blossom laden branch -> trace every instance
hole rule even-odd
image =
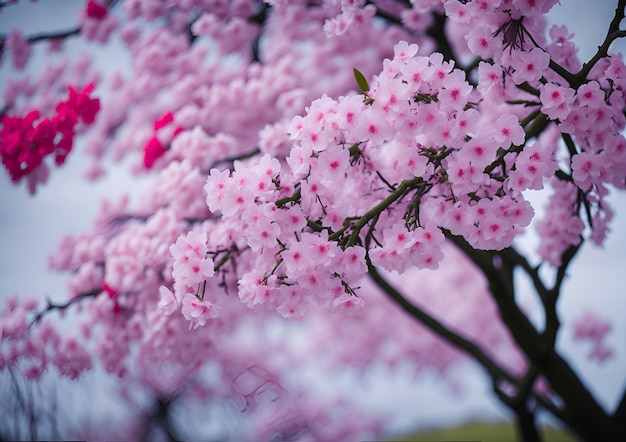
[[[379,217],[381,213],[407,194],[414,186],[422,182],[422,179],[418,177],[411,180],[404,181],[382,201],[364,215],[360,217],[353,227],[352,232],[346,243],[348,247],[357,243],[361,229],[370,221]]]
[[[585,81],[593,68],[599,61],[608,55],[608,50],[611,45],[616,39],[626,37],[626,30],[620,30],[619,27],[625,16],[626,0],[619,0],[615,10],[614,16],[609,26],[604,40],[590,60],[584,64],[582,68],[576,75],[579,84]]]

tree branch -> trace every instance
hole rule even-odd
[[[582,68],[575,76],[579,84],[584,84],[589,73],[600,60],[608,55],[608,50],[613,41],[622,37],[626,37],[626,31],[618,29],[625,16],[626,0],[619,0],[616,8],[614,17],[611,22],[603,43],[598,48],[596,53],[588,62],[584,64]],[[573,87],[578,85],[572,85]]]
[[[75,28],[69,30],[56,32],[39,34],[28,37],[27,41],[30,43],[35,43],[44,40],[59,39],[63,39],[79,35],[81,30],[79,26]]]
[[[517,344],[527,357],[530,363],[535,363],[552,388],[563,400],[567,411],[571,416],[572,427],[586,440],[626,440],[626,431],[616,425],[592,395],[569,365],[555,350],[553,338],[549,333],[540,334],[516,304],[513,287],[513,275],[514,263],[507,259],[511,249],[506,249],[500,252],[477,250],[470,246],[464,238],[451,235],[447,231],[447,236],[472,260],[487,277],[491,294],[498,306],[501,317]],[[493,259],[499,255],[505,265],[499,268],[495,267]],[[568,256],[563,258],[569,262]]]
[[[255,148],[247,152],[231,157],[221,159],[212,163],[209,169],[209,172],[203,171],[203,173],[209,174],[210,170],[216,167],[221,164],[231,164],[235,162],[233,161],[247,159],[253,157],[261,152],[259,148],[255,146]]]
[[[626,389],[625,389],[620,402],[617,407],[612,417],[613,421],[618,425],[622,426],[622,429],[626,430]]]
[[[366,256],[369,276],[380,289],[403,310],[429,329],[449,343],[472,356],[489,374],[494,382],[494,389],[504,404],[510,407],[520,407],[520,404],[526,405],[528,399],[533,399],[540,406],[551,413],[571,428],[575,428],[573,419],[568,410],[562,410],[549,400],[533,392],[532,387],[539,372],[536,366],[531,366],[525,377],[521,381],[500,366],[491,359],[474,343],[452,331],[443,324],[409,301],[379,273],[377,269],[372,264],[368,256]],[[518,389],[518,394],[512,398],[506,395],[497,386],[497,380],[502,380],[514,386]],[[520,419],[528,417],[524,415]]]
[[[29,330],[47,314],[55,310],[63,310],[80,301],[84,299],[97,296],[102,293],[102,289],[98,288],[86,293],[78,295],[70,300],[63,304],[54,304],[50,301],[48,301],[48,307],[38,313],[30,323]]]
[[[392,300],[403,310],[428,328],[433,332],[451,344],[469,354],[484,367],[493,378],[498,378],[503,379],[512,384],[517,384],[517,379],[501,367],[491,359],[474,343],[454,332],[432,316],[409,301],[379,273],[377,269],[371,262],[369,256],[365,256],[368,268],[368,273],[373,282]]]
[[[433,13],[434,20],[432,24],[428,29],[426,33],[429,36],[436,42],[436,51],[441,53],[444,57],[445,60],[459,60],[455,56],[454,52],[445,32],[445,25],[447,18],[444,14],[437,13]]]
[[[259,26],[259,33],[255,38],[252,43],[252,63],[260,63],[262,62],[260,54],[260,41],[263,34],[263,29],[268,18],[271,10],[272,6],[266,3],[262,3],[261,9],[254,15],[248,18],[248,22],[256,24]]]

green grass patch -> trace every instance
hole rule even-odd
[[[511,423],[501,422],[502,423],[471,422],[458,427],[420,432],[407,436],[390,440],[388,442],[441,442],[445,441],[450,442],[470,441],[483,442],[514,442],[519,440],[517,436],[515,425]],[[545,442],[574,442],[578,440],[563,430],[549,427],[541,428],[542,437]]]

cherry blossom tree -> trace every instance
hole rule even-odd
[[[346,399],[326,400],[292,382],[298,368],[320,364],[326,370],[365,369],[372,364],[409,365],[416,373],[433,368],[443,375],[455,364],[471,358],[486,372],[501,403],[514,414],[522,441],[540,440],[536,414],[544,411],[584,440],[626,440],[626,395],[611,411],[602,406],[556,346],[562,320],[557,311],[570,265],[585,244],[607,242],[613,213],[606,196],[626,188],[626,70],[622,54],[612,52],[612,43],[626,34],[621,28],[626,1],[616,1],[614,16],[591,59],[581,60],[566,26],[547,27],[545,16],[557,0],[270,0],[89,0],[84,3],[76,28],[28,36],[16,29],[1,37],[2,61],[19,71],[28,65],[32,48],[47,44],[49,62],[36,79],[19,73],[4,86],[0,143],[1,162],[15,185],[25,181],[31,194],[56,175],[75,145],[94,158],[86,178],[96,179],[107,172],[108,160],[129,159],[137,176],[151,176],[149,188],[132,204],[127,197],[104,202],[90,232],[65,237],[50,258],[50,268],[69,274],[66,300],[9,299],[1,315],[0,370],[35,382],[49,370],[78,381],[96,366],[117,377],[122,394],[131,404],[137,391],[150,391],[155,406],[106,437],[154,439],[189,437],[190,421],[207,419],[197,409],[227,402],[235,404],[247,424],[219,431],[231,437],[253,440],[353,440],[384,435],[386,425]],[[132,61],[126,70],[103,77],[89,58],[64,53],[64,44],[79,37],[94,45],[120,42]],[[612,353],[602,340],[611,326],[591,313],[577,324],[575,336],[594,342],[590,357],[605,361]],[[533,323],[519,301],[515,278],[522,275],[531,282],[542,309],[543,324]],[[535,254],[522,253],[520,237],[531,229],[541,238]],[[74,312],[78,326],[70,333],[58,325],[54,313]],[[545,192],[548,204],[538,220],[528,192]],[[173,409],[184,412],[185,428],[172,423]],[[11,8],[14,1],[3,1],[0,10]]]

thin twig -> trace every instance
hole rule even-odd
[[[98,296],[102,291],[101,287],[88,292],[84,293],[77,296],[62,304],[54,304],[48,300],[48,306],[43,310],[38,313],[34,318],[29,326],[29,330],[46,315],[51,312],[55,310],[62,310],[66,309],[72,305],[79,302],[84,299]]]

